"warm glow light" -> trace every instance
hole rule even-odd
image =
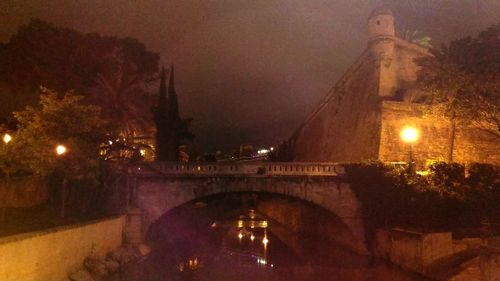
[[[412,127],[406,127],[401,131],[400,136],[403,141],[408,143],[412,143],[416,141],[418,138],[418,130]]]
[[[257,263],[264,265],[268,264],[266,263],[268,262],[264,259],[259,258],[258,260],[257,258]]]
[[[238,234],[238,238],[241,239],[243,238],[243,234],[241,232]]]
[[[270,152],[270,150],[264,149],[260,149],[262,150],[258,150],[257,153],[260,154],[266,154]]]
[[[66,154],[67,148],[63,145],[59,145],[56,147],[56,151],[57,155],[63,155],[65,152]]]
[[[423,176],[429,176],[431,174],[429,170],[424,170],[426,171],[416,171],[417,174]]]
[[[146,152],[144,149],[141,149],[140,151],[140,155],[143,156],[145,156]]]
[[[252,241],[254,241],[255,237],[253,234],[251,234],[250,239]]]
[[[5,142],[6,144],[10,142],[12,140],[12,136],[6,133],[3,137],[4,144]]]
[[[269,241],[266,236],[265,236],[262,241],[262,243],[266,246],[269,242]]]

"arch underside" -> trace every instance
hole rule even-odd
[[[342,223],[346,225],[352,235],[348,247],[357,252],[366,252],[363,224],[361,213],[361,206],[348,184],[337,181],[333,178],[318,178],[290,177],[288,178],[225,178],[191,179],[156,179],[138,180],[136,188],[136,204],[142,211],[143,233],[147,232],[150,226],[157,221],[160,217],[174,208],[194,200],[217,194],[240,192],[262,192],[286,196],[306,201],[327,210],[339,218]]]

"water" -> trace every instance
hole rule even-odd
[[[180,208],[165,218],[157,225],[154,250],[148,258],[138,264],[129,266],[119,274],[113,276],[112,280],[135,281],[163,281],[168,280],[191,281],[264,281],[279,280],[296,281],[321,280],[344,281],[422,281],[426,279],[382,262],[356,255],[338,246],[327,243],[325,239],[300,237],[249,208],[235,208],[225,200],[222,205],[206,206],[200,203]]]

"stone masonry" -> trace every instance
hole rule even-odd
[[[307,201],[325,209],[337,216],[351,234],[351,238],[354,242],[352,247],[354,251],[366,252],[363,223],[360,203],[351,189],[349,184],[342,181],[339,177],[331,176],[311,176],[287,175],[280,176],[261,174],[249,175],[245,174],[207,175],[197,176],[190,174],[183,175],[179,174],[165,174],[135,173],[133,179],[133,204],[142,211],[142,224],[143,234],[147,233],[151,226],[170,210],[183,204],[212,195],[231,192],[262,192],[279,194]],[[143,166],[141,172],[147,169]],[[239,168],[244,171],[244,166]]]
[[[419,162],[430,160],[448,160],[450,123],[445,120],[430,119],[422,113],[422,109],[416,102],[424,94],[415,83],[419,66],[415,63],[415,59],[430,55],[427,49],[399,38],[395,34],[394,19],[391,11],[385,8],[379,8],[372,13],[368,21],[368,46],[332,89],[292,136],[289,141],[294,161],[356,162],[370,160],[395,161],[393,162],[407,161],[409,148],[402,143],[398,135],[404,126],[416,126],[420,133],[420,139],[413,145],[414,155]],[[469,163],[474,162],[493,163],[500,164],[500,142],[474,128],[459,128],[456,133],[453,151],[453,161]]]

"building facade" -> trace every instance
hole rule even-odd
[[[418,66],[414,59],[431,55],[427,49],[399,38],[395,35],[394,16],[388,8],[380,8],[373,11],[368,20],[368,43],[367,47],[315,109],[301,125],[288,142],[294,161],[356,162],[372,160],[378,160],[394,162],[407,161],[410,148],[415,160],[421,163],[428,161],[450,161],[450,147],[453,161],[466,163],[477,162],[500,164],[500,142],[474,128],[457,128],[453,132],[449,120],[423,115],[423,105],[416,102],[424,94],[416,85]],[[400,131],[407,126],[415,127],[419,132],[419,138],[411,147],[400,140]],[[449,136],[454,133],[453,143]]]

